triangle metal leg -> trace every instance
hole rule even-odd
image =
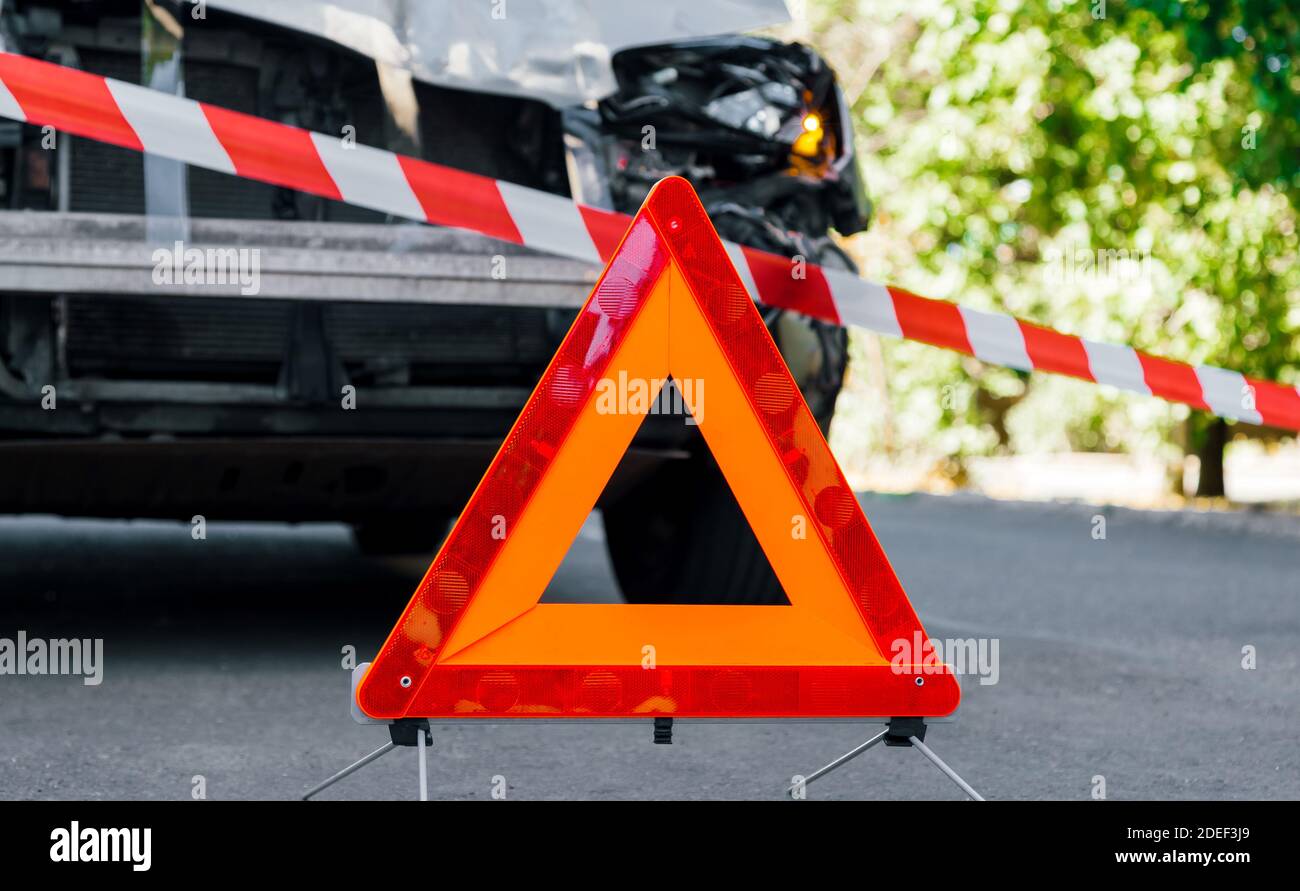
[[[915,718],[901,719],[892,719],[887,728],[858,746],[787,788],[786,795],[796,799],[807,785],[844,765],[864,752],[882,742],[895,747],[911,746],[915,748],[960,788],[973,801],[985,801],[969,784],[923,742],[926,726],[923,720]]]
[[[985,800],[971,787],[949,766],[917,737],[913,736],[909,738],[913,746],[917,749],[961,789],[971,800],[983,802]]]
[[[815,771],[800,782],[792,784],[786,791],[791,798],[796,797],[796,792],[821,777],[837,769],[884,740],[889,731],[885,730],[843,755]]]
[[[320,792],[359,770],[395,748],[396,744],[390,741],[352,764],[346,767],[311,789],[302,796],[301,800],[307,801]]]
[[[426,733],[417,733],[417,744],[419,767],[419,800],[423,802],[428,800],[427,775],[427,756]]]
[[[403,719],[387,723],[390,735],[390,741],[317,785],[302,796],[302,800],[309,800],[323,790],[356,772],[399,746],[413,747],[417,749],[419,777],[418,788],[420,801],[428,801],[428,780],[427,753],[432,744],[430,724],[426,719]]]

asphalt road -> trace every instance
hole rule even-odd
[[[865,508],[932,637],[998,641],[997,684],[966,677],[958,720],[931,728],[927,741],[988,799],[1089,799],[1103,776],[1107,798],[1300,799],[1300,519],[1273,516],[1147,513],[1073,505],[1007,504],[969,497],[863,496]],[[207,541],[192,541],[188,525],[0,517],[0,637],[103,637],[104,683],[85,687],[77,677],[0,677],[0,798],[105,799],[189,799],[200,775],[209,799],[291,798],[387,739],[385,729],[355,725],[347,713],[348,673],[339,666],[344,645],[372,654],[404,604],[425,561],[363,559],[343,526],[210,525]],[[436,726],[429,781],[434,798],[487,800],[503,782],[508,799],[613,798],[778,798],[787,782],[854,746],[877,728],[847,723],[678,724],[674,746],[652,746],[649,724]],[[914,750],[879,747],[807,789],[809,799],[959,798],[961,793]],[[613,598],[598,520],[589,523],[547,593],[550,599],[603,600]],[[324,793],[321,798],[411,798],[415,795],[415,751],[401,748]],[[1106,516],[1106,540],[1092,538],[1098,514]],[[1255,647],[1256,670],[1241,667],[1246,646]]]

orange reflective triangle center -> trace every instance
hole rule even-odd
[[[959,687],[949,667],[936,661],[927,636],[691,185],[676,177],[663,180],[651,192],[409,604],[358,688],[358,703],[370,717],[451,719],[547,717],[844,718],[947,715],[958,705]],[[542,594],[668,377],[674,381],[791,602],[781,606],[541,604]]]

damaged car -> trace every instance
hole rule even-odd
[[[0,120],[0,511],[89,516],[346,522],[369,552],[431,551],[466,500],[562,338],[600,270],[477,235],[394,219],[366,209],[19,123]],[[672,0],[649,15],[626,3],[541,3],[494,21],[492,4],[331,2],[309,3],[6,0],[0,7],[0,36],[4,49],[324,133],[353,134],[358,141],[615,211],[634,213],[656,181],[671,174],[690,179],[721,235],[740,244],[844,270],[854,265],[834,239],[863,230],[870,219],[846,102],[826,62],[805,46],[736,32],[778,23],[787,16],[780,0],[733,0],[715,10]],[[631,602],[782,603],[786,597],[695,426],[671,415],[650,415],[599,500],[613,573]],[[770,331],[823,430],[831,424],[848,357],[845,329],[795,312],[759,306]],[[257,283],[217,295],[156,272],[156,253],[175,249],[257,250]],[[498,257],[509,263],[509,277],[492,275]]]

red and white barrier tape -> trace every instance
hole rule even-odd
[[[416,220],[469,230],[542,251],[599,264],[610,257],[631,220],[624,215],[582,205],[555,195],[358,144],[345,146],[340,139],[18,55],[0,52],[0,115],[235,175],[258,180]],[[995,365],[1063,374],[1182,403],[1225,417],[1300,431],[1300,389],[1249,378],[1229,370],[1162,359],[1127,347],[1095,342],[1002,315],[973,310],[864,280],[844,271],[807,266],[805,279],[793,278],[789,258],[728,243],[729,254],[753,297],[766,304],[963,352]]]

